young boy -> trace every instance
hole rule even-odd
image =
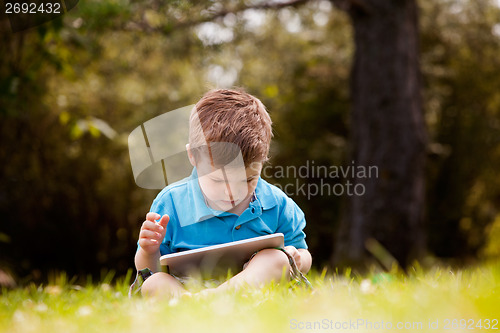
[[[303,230],[306,224],[304,214],[296,204],[279,189],[260,178],[263,163],[267,160],[272,135],[271,120],[263,104],[257,98],[242,91],[219,89],[206,93],[192,110],[190,118],[189,143],[186,147],[189,159],[194,168],[190,177],[168,186],[162,190],[154,201],[140,231],[135,263],[137,271],[148,267],[155,273],[145,281],[141,291],[143,295],[179,296],[187,292],[178,279],[160,270],[159,259],[161,255],[280,232],[284,234],[286,255],[282,250],[267,249],[257,252],[245,265],[242,271],[215,289],[220,290],[239,287],[244,285],[257,286],[282,278],[283,272],[290,272],[289,257],[293,257],[299,270],[305,274],[310,270],[312,259],[307,247]]]

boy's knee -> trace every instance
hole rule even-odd
[[[290,270],[290,265],[289,260],[287,256],[283,251],[276,249],[265,249],[258,252],[257,256],[260,254],[262,258],[266,261],[266,266],[277,274],[281,275],[284,271],[287,272]]]
[[[170,280],[176,280],[172,276],[166,273],[162,272],[157,272],[145,280],[141,288],[141,294],[144,296],[150,296],[154,295],[171,293],[172,291],[170,286],[175,282]]]

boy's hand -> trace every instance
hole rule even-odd
[[[302,258],[300,252],[293,246],[287,246],[283,249],[285,249],[285,251],[293,257],[297,265],[297,268],[302,271]]]
[[[150,254],[154,254],[158,252],[161,243],[166,233],[166,228],[169,220],[169,216],[165,215],[161,216],[157,213],[149,212],[146,216],[146,220],[144,221],[140,230],[139,239],[139,245],[146,253]],[[160,219],[159,223],[154,221]]]

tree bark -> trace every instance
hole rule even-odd
[[[415,0],[342,0],[343,7],[349,14],[354,28],[356,51],[351,77],[351,94],[353,101],[351,117],[351,158],[355,165],[364,167],[377,166],[378,178],[373,173],[371,178],[356,177],[349,180],[359,189],[364,188],[364,195],[354,195],[347,198],[333,260],[335,265],[363,268],[374,258],[366,248],[367,240],[374,239],[389,251],[402,267],[406,267],[413,259],[418,258],[423,254],[425,243],[423,227],[424,207],[424,167],[426,140],[426,133],[421,101],[418,38],[417,7]],[[347,164],[353,165],[350,159]]]

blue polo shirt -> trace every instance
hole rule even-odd
[[[198,182],[196,168],[194,168],[191,176],[164,188],[158,195],[154,201],[150,211],[162,215],[167,214],[170,218],[167,226],[166,235],[160,246],[161,255],[255,237],[275,233],[284,233],[285,246],[291,245],[297,248],[307,249],[303,230],[306,224],[304,214],[295,202],[278,188],[259,177],[255,193],[255,198],[240,216],[232,213],[215,210],[207,206]]]

